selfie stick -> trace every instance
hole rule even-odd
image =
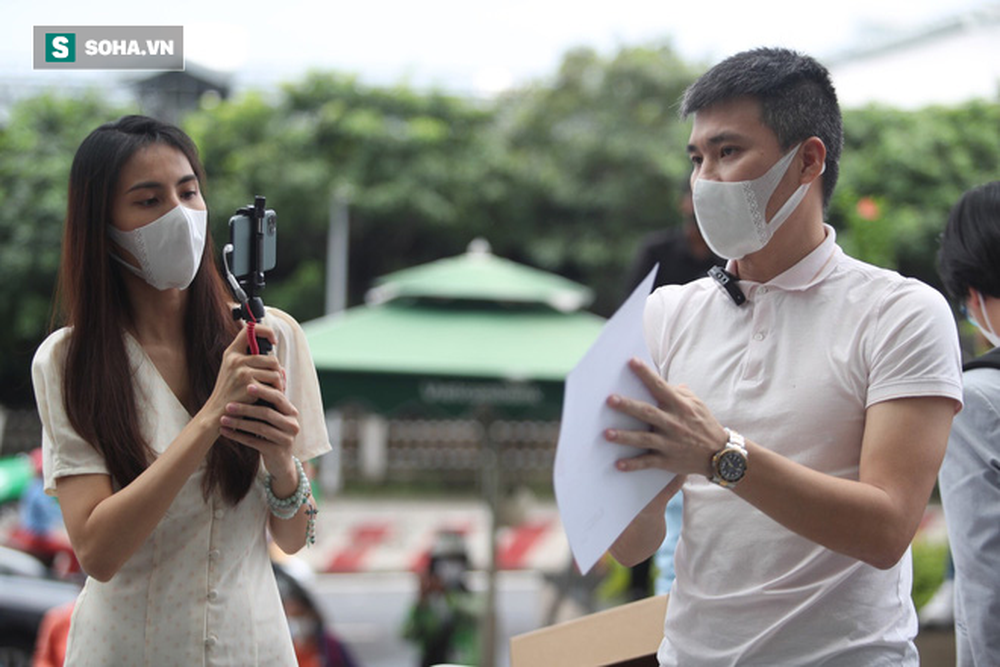
[[[241,319],[247,322],[251,354],[266,354],[272,348],[269,340],[255,337],[253,330],[256,323],[263,319],[265,311],[263,302],[259,295],[265,286],[263,266],[265,229],[265,196],[255,196],[254,206],[240,209],[236,212],[252,218],[252,233],[250,247],[250,273],[244,282],[246,291],[242,286],[240,281],[233,275],[229,266],[228,257],[235,250],[231,242],[223,248],[223,259],[227,281],[240,305],[232,310],[234,319]]]

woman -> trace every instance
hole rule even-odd
[[[287,315],[271,308],[256,333],[274,345],[273,355],[247,355],[248,332],[233,321],[225,287],[214,263],[202,186],[205,178],[193,142],[177,128],[146,117],[128,116],[95,129],[81,144],[72,164],[60,280],[60,298],[67,326],[51,334],[38,349],[32,366],[35,392],[42,423],[46,491],[59,497],[69,537],[88,579],[74,610],[68,648],[67,665],[198,665],[203,664],[294,665],[294,654],[267,552],[267,532],[283,550],[292,554],[306,544],[315,511],[301,462],[329,450],[315,372],[300,327]]]
[[[954,568],[956,650],[958,667],[977,665],[1000,665],[1000,581],[997,576],[1000,569],[1000,180],[968,190],[953,207],[942,239],[939,255],[939,272],[948,294],[965,308],[969,320],[978,328],[992,350],[966,364],[963,379],[964,408],[954,420],[944,461],[938,476]]]

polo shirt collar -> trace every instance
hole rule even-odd
[[[824,223],[825,237],[821,244],[797,263],[765,284],[769,287],[776,288],[787,291],[804,291],[817,284],[830,274],[836,266],[839,248],[836,244],[836,232],[832,226]],[[726,270],[735,274],[736,260],[729,260]],[[749,286],[759,284],[752,281],[740,279],[743,283]]]

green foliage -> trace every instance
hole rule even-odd
[[[948,546],[946,542],[932,542],[917,540],[912,546],[913,570],[913,584],[912,597],[915,607],[919,609],[930,600],[943,581],[948,554]]]
[[[46,94],[14,105],[7,122],[0,130],[0,283],[0,319],[6,324],[0,331],[0,348],[5,352],[0,358],[0,405],[27,405],[32,401],[29,371],[34,350],[47,333],[53,312],[53,300],[60,254],[69,170],[76,148],[86,135],[98,125],[122,115],[125,111],[113,108],[94,94],[78,99]]]
[[[578,280],[596,291],[595,311],[608,315],[625,296],[625,271],[644,233],[680,223],[677,202],[690,168],[684,152],[690,127],[676,116],[681,93],[702,68],[682,62],[667,44],[624,48],[609,57],[585,48],[568,52],[554,76],[486,102],[404,87],[371,87],[337,72],[313,72],[271,95],[250,94],[190,113],[181,123],[198,144],[209,176],[206,191],[216,244],[226,241],[228,216],[261,193],[279,214],[278,268],[269,275],[264,300],[306,321],[324,313],[325,248],[332,201],[336,195],[350,201],[349,304],[358,304],[375,278],[395,270],[461,253],[476,236],[488,238],[497,254]],[[842,245],[853,255],[936,284],[935,259],[937,240],[951,205],[969,187],[1000,176],[1000,104],[974,102],[954,107],[904,111],[873,106],[845,112],[846,140],[840,183],[827,213]],[[0,403],[30,404],[29,360],[47,327],[58,259],[69,164],[78,143],[94,126],[123,114],[95,97],[68,99],[47,95],[16,104],[0,134],[0,267],[0,313],[6,321],[0,365]]]
[[[268,106],[259,96],[226,103],[188,118],[185,126],[199,144],[210,178],[210,206],[224,217],[260,192],[280,214],[279,267],[268,279],[274,285],[290,279],[300,261],[322,261],[332,194],[339,193],[350,199],[350,303],[358,303],[376,276],[463,251],[476,236],[487,237],[496,253],[598,286],[598,311],[610,312],[623,296],[623,272],[643,232],[677,222],[676,201],[687,168],[675,105],[693,75],[667,47],[626,49],[610,60],[584,49],[569,54],[555,82],[515,91],[489,106],[437,92],[417,93],[404,87],[370,89],[351,77],[319,71],[285,87],[279,99]],[[268,291],[268,303],[293,308],[285,299],[295,294],[295,315],[304,320],[322,314],[321,272],[308,273],[320,281],[310,289]],[[224,235],[225,225],[215,224],[215,234]]]
[[[832,201],[829,219],[842,233],[838,240],[861,258],[899,270],[934,285],[939,284],[935,268],[937,240],[944,227],[950,208],[966,189],[1000,177],[1000,104],[978,101],[951,108],[933,107],[918,111],[904,111],[874,106],[845,112],[845,144],[840,183]],[[876,220],[862,220],[857,213],[858,202],[867,196],[878,202],[879,216]]]
[[[627,567],[620,564],[612,557],[605,555],[599,563],[595,571],[601,577],[600,582],[594,592],[595,599],[602,606],[613,606],[629,602],[632,571]]]
[[[679,223],[678,202],[682,183],[687,180],[688,164],[685,151],[687,130],[678,120],[677,107],[684,89],[696,78],[693,70],[683,64],[668,46],[625,48],[609,60],[586,48],[568,53],[553,83],[522,90],[500,101],[497,126],[507,148],[509,161],[518,181],[518,209],[506,224],[518,225],[517,246],[499,248],[502,253],[584,282],[597,290],[596,310],[608,315],[625,295],[624,273],[644,232]]]
[[[358,303],[376,275],[462,251],[473,236],[485,234],[493,221],[480,202],[492,192],[497,199],[506,199],[506,192],[497,194],[491,183],[491,158],[497,154],[487,144],[490,113],[465,100],[438,93],[418,94],[405,88],[385,89],[364,87],[352,78],[317,71],[300,83],[286,86],[278,102],[268,105],[256,96],[230,102],[189,117],[185,125],[199,144],[211,180],[210,207],[224,218],[262,193],[279,215],[279,266],[269,277],[269,283],[287,287],[266,293],[266,302],[289,309],[301,320],[322,315],[324,255],[332,199],[336,193],[350,201],[351,255],[349,270],[352,303]],[[218,236],[225,236],[225,224],[212,225]]]

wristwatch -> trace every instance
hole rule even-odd
[[[748,453],[745,446],[745,440],[742,435],[730,429],[726,428],[728,439],[724,447],[712,456],[712,475],[710,481],[724,487],[732,488],[742,480],[746,473],[748,466]]]

